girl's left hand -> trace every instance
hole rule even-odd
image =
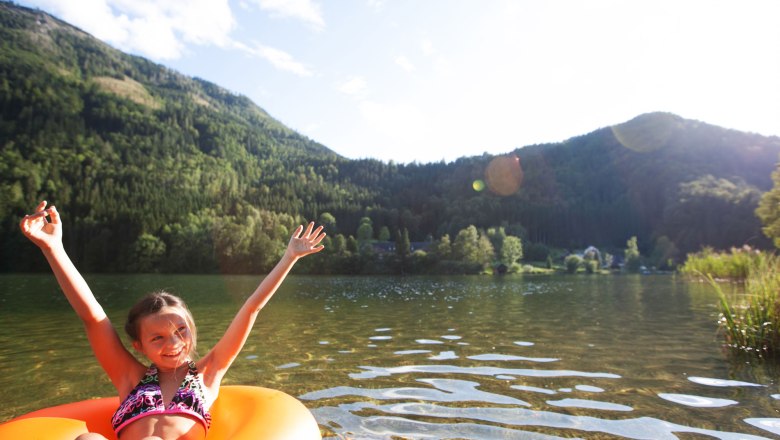
[[[301,224],[293,233],[287,248],[287,254],[294,258],[298,258],[321,251],[324,247],[320,242],[325,238],[326,234],[322,231],[324,226],[320,226],[314,229],[314,222],[310,222],[305,229]]]

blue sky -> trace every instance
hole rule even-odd
[[[780,135],[780,0],[329,0],[25,0],[18,3],[41,9],[75,25],[123,51],[141,55],[183,73],[203,78],[249,98],[288,126],[347,157],[425,163],[487,153],[501,154],[526,145],[560,141],[652,111],[665,111],[725,127],[768,135]]]

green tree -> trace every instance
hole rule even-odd
[[[357,254],[359,251],[358,241],[356,240],[354,236],[351,235],[347,238],[346,243],[346,248],[349,253],[353,254]]]
[[[485,234],[480,234],[474,225],[471,225],[466,228],[461,230],[456,237],[455,241],[452,246],[453,259],[469,264],[483,265],[491,262],[494,257],[494,251],[491,243]]]
[[[369,241],[373,239],[373,227],[372,220],[368,217],[362,217],[356,232],[358,242],[363,243]]]
[[[566,269],[567,273],[571,274],[576,273],[578,269],[582,264],[583,261],[581,257],[575,254],[572,254],[565,257],[564,261],[564,265]]]
[[[396,237],[396,255],[402,260],[403,260],[410,255],[411,248],[408,229],[404,228],[402,231],[398,231]]]
[[[391,236],[389,228],[386,226],[382,226],[379,231],[378,240],[382,242],[386,242],[390,240]]]
[[[132,249],[133,271],[146,273],[159,271],[159,264],[161,259],[165,253],[166,247],[164,242],[159,238],[151,234],[143,233],[138,238],[132,245]]]
[[[497,253],[501,254],[503,245],[507,235],[503,226],[499,227],[492,227],[487,229],[487,235],[494,249]]]
[[[452,256],[452,245],[448,234],[444,234],[441,238],[433,243],[431,247],[431,252],[436,259],[441,260],[449,260]]]
[[[633,273],[638,273],[641,266],[641,262],[640,253],[638,249],[637,238],[636,236],[632,236],[627,242],[627,246],[624,252],[625,260],[625,268],[628,272]]]
[[[520,238],[513,236],[506,236],[503,241],[500,252],[500,256],[499,260],[504,264],[508,266],[519,261],[523,256],[523,246]]]
[[[479,256],[479,244],[478,246],[479,235],[475,226],[471,225],[466,228],[459,231],[452,246],[452,256],[454,260],[472,263],[481,263]]]
[[[336,219],[330,212],[324,212],[319,215],[318,224],[322,225],[327,234],[334,235],[338,232],[337,228]]]
[[[771,174],[773,185],[772,189],[762,195],[758,207],[755,212],[763,224],[762,232],[774,243],[775,247],[780,248],[780,166],[779,164]]]

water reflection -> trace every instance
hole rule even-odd
[[[593,438],[677,439],[677,435],[729,439],[752,439],[778,435],[778,366],[730,362],[723,354],[714,326],[717,319],[716,297],[703,285],[686,283],[671,277],[437,277],[431,278],[291,277],[262,313],[244,349],[224,383],[258,385],[281,389],[300,398],[312,409],[327,438],[382,439],[407,438],[522,439]],[[0,390],[17,397],[0,408],[0,420],[44,406],[114,393],[113,388],[91,355],[81,327],[51,279],[0,277]],[[214,344],[244,299],[255,288],[256,277],[91,277],[93,288],[107,303],[107,311],[115,323],[121,323],[128,305],[145,292],[163,286],[185,297],[196,319],[203,353]],[[45,304],[42,311],[29,306],[37,303]]]
[[[467,367],[452,365],[403,365],[405,366],[387,367],[359,366],[364,372],[350,374],[351,379],[371,379],[383,376],[388,376],[401,374],[418,373],[463,374],[463,375],[486,376],[509,375],[515,376],[538,377],[580,377],[616,379],[621,376],[609,373],[591,372],[568,370],[517,369],[486,366]]]

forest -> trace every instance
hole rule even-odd
[[[732,130],[662,112],[647,114],[558,143],[520,147],[505,154],[464,157],[449,163],[399,163],[348,159],[284,126],[251,100],[202,79],[188,77],[149,60],[119,52],[82,31],[40,11],[0,1],[0,272],[43,271],[46,261],[18,232],[18,220],[42,199],[56,205],[64,217],[65,247],[84,272],[259,273],[271,269],[295,226],[310,219],[326,224],[328,257],[302,264],[299,271],[314,273],[473,273],[500,265],[511,267],[527,262],[551,260],[593,246],[618,256],[633,236],[648,265],[671,269],[689,253],[708,247],[727,249],[734,246],[772,247],[755,212],[762,194],[772,187],[771,175],[780,156],[780,139]]]

